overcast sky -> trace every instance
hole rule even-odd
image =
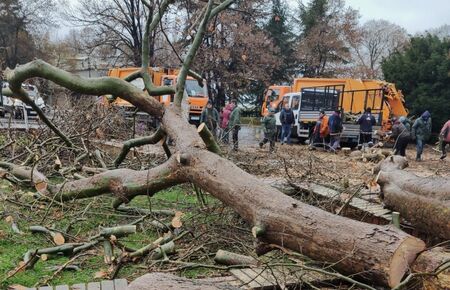
[[[361,21],[363,23],[368,20],[375,19],[384,19],[404,27],[410,34],[413,34],[441,26],[445,24],[450,24],[450,0],[345,0],[348,5],[360,11]]]

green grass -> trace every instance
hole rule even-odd
[[[107,195],[73,202],[62,207],[53,205],[47,213],[47,205],[35,204],[33,197],[5,181],[0,181],[0,196],[6,196],[19,202],[37,207],[33,210],[5,201],[0,201],[0,289],[5,289],[8,285],[17,284],[30,287],[42,282],[55,272],[48,267],[63,265],[70,257],[59,256],[51,257],[46,261],[38,261],[33,269],[19,272],[11,278],[4,280],[8,272],[16,268],[23,259],[23,254],[29,250],[53,246],[52,241],[42,234],[32,234],[26,229],[32,225],[52,226],[58,229],[65,229],[69,223],[77,219],[81,219],[73,224],[69,233],[85,240],[96,233],[100,226],[106,227],[130,223],[139,217],[126,217],[113,211],[110,206],[113,198]],[[179,210],[185,214],[183,220],[190,219],[192,208],[198,208],[197,197],[190,186],[178,186],[161,192],[150,198],[146,196],[140,196],[134,199],[128,206],[132,207]],[[92,255],[84,256],[73,262],[80,267],[81,271],[63,271],[48,283],[52,285],[82,283],[102,280],[102,278],[94,278],[96,271],[105,271],[109,268],[103,261],[102,249],[100,245],[92,250]],[[138,233],[126,237],[120,238],[120,242],[129,247],[136,249],[146,245],[159,237],[158,232],[146,223],[138,225]],[[128,263],[120,271],[118,277],[123,278],[135,277],[146,272],[145,266],[138,263]],[[12,216],[24,234],[20,235],[13,232],[10,225],[6,220],[6,216]],[[194,277],[206,271],[195,269],[191,271],[186,271],[186,275]],[[212,205],[218,201],[206,195],[207,202]],[[170,222],[170,218],[166,221]]]

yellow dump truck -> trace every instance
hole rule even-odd
[[[203,109],[206,105],[209,99],[206,85],[202,87],[199,84],[197,80],[191,77],[187,77],[185,86],[185,90],[188,97],[188,103],[190,107],[189,112],[189,122],[198,124],[200,120],[200,116]],[[173,69],[148,67],[149,73],[155,86],[161,86],[166,85],[175,86],[179,70],[180,69]],[[136,67],[129,67],[125,68],[118,68],[110,69],[107,76],[114,77],[123,79],[140,69]],[[134,106],[128,102],[120,98],[116,98],[112,103],[112,105],[124,108],[127,111],[134,110]],[[166,106],[169,106],[173,101],[174,95],[163,95],[154,97]],[[131,82],[132,84],[141,89],[144,90],[144,85],[143,80],[139,78]],[[103,103],[108,103],[106,97],[104,97]],[[206,84],[205,80],[202,82]]]
[[[331,115],[335,109],[339,109],[347,115],[352,115],[356,117],[363,113],[365,108],[371,107],[377,122],[376,130],[383,131],[389,131],[392,125],[389,118],[393,117],[406,116],[408,112],[404,105],[404,98],[401,92],[395,88],[394,84],[376,80],[341,79],[323,78],[295,78],[291,93],[283,94],[279,94],[275,100],[270,100],[271,92],[267,93],[263,106],[262,115],[264,115],[267,107],[271,106],[279,111],[285,103],[289,103],[293,110],[296,120],[293,135],[305,139],[309,138],[320,111],[325,110],[327,114]],[[359,126],[351,122],[346,122],[344,125],[344,131],[342,135],[342,140],[351,143],[357,143],[359,135]],[[278,125],[281,125],[278,120]]]

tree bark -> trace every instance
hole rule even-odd
[[[253,225],[264,225],[265,231],[259,238],[262,242],[281,245],[304,254],[314,259],[331,263],[336,263],[335,267],[344,274],[362,273],[363,277],[392,287],[398,284],[416,257],[425,247],[424,242],[401,231],[392,226],[380,226],[363,223],[332,214],[300,202],[272,188],[260,183],[258,179],[248,173],[244,172],[231,162],[209,152],[201,151],[191,153],[191,163],[196,165],[186,167],[186,173],[190,175],[191,181],[232,207],[247,221]]]
[[[383,200],[387,207],[391,208],[399,212],[401,216],[410,222],[418,229],[423,232],[446,239],[450,239],[450,179],[443,177],[419,177],[414,174],[400,169],[404,166],[397,166],[389,163],[395,163],[402,162],[398,159],[394,159],[388,158],[382,162],[377,180],[381,187],[383,195]]]
[[[418,257],[413,265],[412,270],[417,273],[433,273],[437,271],[442,267],[446,265],[450,264],[450,252],[441,247],[437,247],[430,250],[424,252]],[[423,279],[423,285],[424,289],[450,289],[450,267],[448,269],[435,276],[425,276]]]
[[[21,166],[6,162],[0,162],[0,166],[8,170],[8,172],[17,178],[22,180],[26,180],[30,182],[35,188],[39,192],[44,194],[47,191],[48,181],[45,175],[38,171],[37,168],[32,168],[24,166]]]
[[[214,258],[214,262],[224,265],[255,265],[259,262],[256,259],[250,256],[246,256],[223,250],[218,250]]]

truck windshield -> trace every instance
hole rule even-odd
[[[201,97],[206,97],[204,89],[199,85],[197,80],[186,80],[186,83],[185,88],[188,95],[188,96]]]

